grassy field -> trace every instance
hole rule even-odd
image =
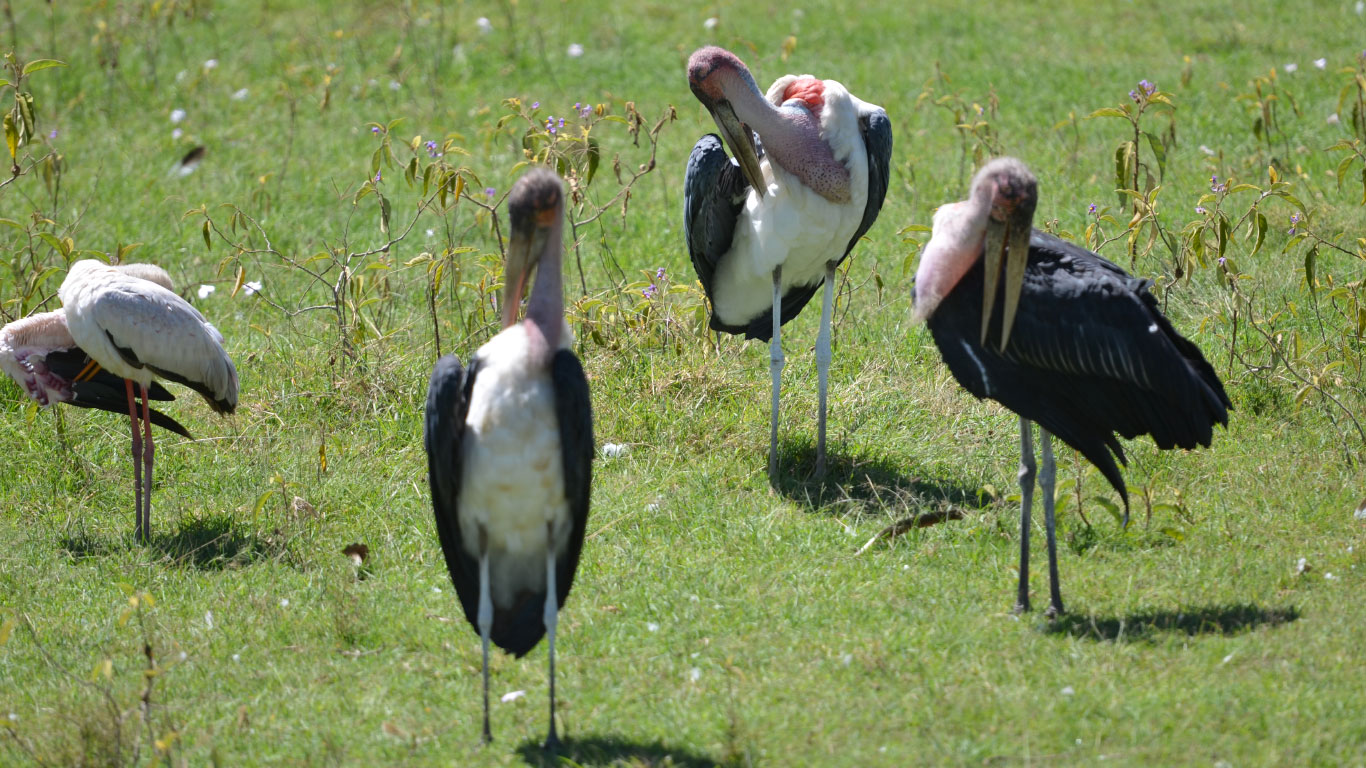
[[[1361,162],[1340,171],[1335,142],[1366,137],[1351,116],[1366,17],[1351,1],[1248,9],[1238,2],[1014,5],[803,3],[409,2],[340,4],[88,0],[16,4],[0,21],[0,51],[67,64],[31,74],[36,136],[18,150],[22,175],[0,187],[0,302],[6,319],[54,306],[67,259],[96,252],[158,262],[225,335],[241,376],[241,407],[224,421],[186,395],[167,409],[200,439],[160,438],[150,546],[134,544],[127,418],[67,409],[39,412],[7,378],[0,391],[0,765],[536,765],[545,724],[545,651],[493,659],[493,746],[479,748],[479,642],[461,617],[436,543],[420,437],[426,381],[439,349],[466,357],[493,331],[498,245],[491,211],[517,175],[527,121],[592,121],[602,161],[579,211],[580,249],[566,256],[567,293],[593,391],[598,442],[625,445],[622,455],[597,461],[588,543],[559,627],[560,721],[574,765],[1366,765],[1366,521],[1354,516],[1363,482]],[[1016,417],[960,390],[922,327],[910,324],[910,271],[935,205],[962,197],[976,154],[1021,156],[1041,178],[1040,221],[1083,242],[1096,203],[1104,240],[1125,233],[1132,213],[1115,195],[1115,149],[1133,133],[1124,119],[1085,116],[1121,104],[1144,77],[1172,96],[1175,111],[1149,110],[1142,128],[1168,138],[1162,170],[1145,139],[1139,153],[1160,187],[1156,215],[1134,224],[1142,247],[1153,219],[1178,242],[1218,204],[1230,217],[1225,265],[1162,245],[1131,258],[1121,237],[1100,252],[1156,282],[1174,323],[1199,343],[1225,379],[1236,410],[1209,450],[1160,454],[1147,439],[1127,445],[1135,522],[1124,531],[1109,512],[1119,501],[1095,472],[1060,450],[1063,620],[1012,616],[1018,529]],[[831,477],[809,481],[815,431],[814,310],[784,328],[783,481],[767,484],[767,346],[707,335],[680,229],[685,156],[712,122],[685,85],[686,55],[708,42],[739,52],[762,85],[791,70],[836,79],[892,116],[896,145],[888,203],[843,278],[831,378]],[[459,173],[465,198],[443,202],[403,179],[409,160]],[[962,516],[853,553],[893,521],[928,510]],[[576,116],[575,102],[643,118],[637,147],[622,122]],[[624,215],[619,193],[651,155],[650,129],[674,107],[657,134],[656,167],[633,182]],[[645,301],[639,287],[661,266],[669,276],[662,298]],[[1285,187],[1250,214],[1272,166]],[[176,163],[201,144],[205,159],[185,176]],[[1253,132],[1260,85],[1271,129]],[[341,551],[354,542],[370,548],[359,569]],[[1254,254],[1256,212],[1267,217],[1264,245]],[[1046,600],[1046,571],[1035,566],[1035,602]],[[1209,201],[1212,174],[1232,189]]]

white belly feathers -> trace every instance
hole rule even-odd
[[[520,589],[544,589],[545,548],[550,534],[557,554],[564,554],[572,525],[565,495],[560,439],[553,386],[547,366],[530,362],[526,329],[518,323],[499,333],[476,353],[480,366],[471,396],[463,442],[464,478],[459,501],[459,522],[465,550],[477,560],[481,528],[487,533],[494,604],[507,604]]]

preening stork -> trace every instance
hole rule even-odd
[[[74,263],[58,292],[64,308],[11,323],[0,334],[0,364],[40,404],[63,402],[130,414],[135,478],[136,536],[145,543],[149,539],[153,452],[152,424],[189,437],[188,430],[169,417],[150,409],[148,400],[173,400],[169,392],[153,382],[154,375],[188,386],[201,394],[218,413],[231,413],[237,402],[236,370],[222,346],[222,336],[201,314],[172,290],[169,276],[157,266],[138,264],[110,266],[93,259]],[[139,416],[133,383],[139,385],[143,406]]]
[[[582,546],[588,512],[594,447],[588,381],[572,348],[572,336],[563,316],[562,267],[563,186],[552,171],[536,168],[519,179],[509,194],[510,235],[502,301],[502,331],[476,351],[465,370],[453,355],[439,358],[429,384],[424,436],[436,525],[447,567],[468,622],[481,637],[483,656],[483,741],[489,743],[489,642],[521,658],[544,637],[548,637],[550,722],[545,748],[553,751],[558,745],[555,723],[555,636],[558,612],[570,592]],[[529,274],[539,268],[523,322],[516,322],[520,300]]]
[[[0,366],[40,407],[61,403],[119,413],[128,411],[123,382],[99,366],[76,343],[67,327],[65,310],[59,309],[15,320],[0,329]],[[170,276],[161,268],[148,264],[128,264],[118,266],[124,273],[147,279],[173,291]],[[190,439],[189,431],[171,417],[152,408],[150,414],[152,423]],[[149,389],[149,398],[160,401],[173,401],[175,396],[154,381]]]
[[[857,99],[840,82],[786,74],[762,94],[742,60],[718,46],[694,51],[687,65],[691,91],[712,114],[721,135],[707,134],[695,144],[686,171],[684,226],[691,259],[711,303],[711,329],[771,342],[772,405],[769,477],[776,478],[780,375],[785,360],[781,347],[780,326],[797,315],[824,281],[823,309],[816,347],[819,395],[816,475],[824,473],[827,392],[835,270],[876,220],[886,195],[892,146],[891,124],[883,108]],[[726,144],[735,158],[727,158]]]
[[[932,238],[923,251],[916,278],[914,317],[925,320],[944,360],[957,381],[978,398],[992,398],[1020,416],[1021,551],[1016,611],[1029,611],[1028,576],[1030,513],[1035,474],[1030,422],[1039,423],[1043,466],[1038,475],[1043,499],[1050,577],[1049,617],[1063,613],[1057,570],[1054,510],[1055,467],[1049,435],[1056,435],[1095,465],[1124,500],[1127,525],[1129,501],[1116,459],[1126,461],[1116,434],[1127,439],[1149,433],[1160,449],[1209,446],[1214,423],[1227,425],[1230,402],[1217,375],[1198,348],[1174,329],[1149,291],[1150,281],[1133,277],[1091,251],[1031,228],[1037,197],[1037,181],[1025,165],[1015,158],[1000,158],[987,163],[974,177],[969,200],[944,205],[934,214]]]

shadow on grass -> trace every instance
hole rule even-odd
[[[284,554],[283,543],[263,539],[255,534],[238,529],[233,518],[225,513],[182,520],[178,531],[152,536],[151,547],[179,566],[207,570],[217,570],[240,567]]]
[[[1266,608],[1244,604],[1238,605],[1188,608],[1175,611],[1148,611],[1121,617],[1100,617],[1068,614],[1048,624],[1045,631],[1054,634],[1065,634],[1081,638],[1118,641],[1150,641],[1157,633],[1166,632],[1195,636],[1205,634],[1233,635],[1263,626],[1274,627],[1297,620],[1300,614],[1296,608]]]
[[[977,489],[957,483],[905,474],[905,466],[886,457],[868,453],[852,455],[841,453],[827,445],[827,469],[823,478],[815,479],[815,445],[813,439],[798,439],[779,442],[779,474],[773,484],[776,491],[794,502],[818,509],[834,505],[837,512],[850,511],[882,514],[888,511],[985,507],[991,500]]]
[[[252,563],[282,555],[285,550],[285,544],[240,530],[229,514],[182,519],[177,530],[166,533],[154,533],[147,549],[163,557],[175,566],[207,570],[217,570],[242,567]],[[133,540],[131,530],[124,536],[111,540],[102,539],[82,531],[61,539],[60,548],[75,559],[102,557],[142,547]]]
[[[592,736],[585,738],[564,738],[558,757],[567,758],[582,767],[625,764],[635,766],[677,766],[681,768],[712,768],[726,764],[707,756],[698,754],[682,748],[670,747],[660,742],[640,743],[609,736]],[[549,767],[564,765],[558,758],[553,759],[543,751],[540,741],[522,743],[517,752],[528,765]]]

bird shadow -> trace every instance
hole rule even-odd
[[[254,533],[242,530],[229,514],[212,514],[193,518],[183,518],[175,531],[153,536],[150,547],[178,566],[210,571],[237,568],[280,556],[285,550],[284,542],[263,538]]]
[[[1151,641],[1160,633],[1184,634],[1188,636],[1207,635],[1234,635],[1264,626],[1275,627],[1297,620],[1301,614],[1295,607],[1279,608],[1268,608],[1247,604],[1217,606],[1189,607],[1176,610],[1143,611],[1120,617],[1104,617],[1068,614],[1049,622],[1045,629],[1048,634],[1070,635],[1078,638],[1122,642]]]
[[[771,483],[775,491],[792,501],[810,508],[838,513],[873,514],[881,516],[915,510],[960,511],[964,508],[980,509],[990,503],[990,497],[976,488],[957,482],[907,474],[902,463],[874,452],[844,453],[827,447],[827,467],[823,477],[815,477],[816,454],[814,441],[797,437],[779,443],[779,471]]]
[[[730,764],[685,749],[669,746],[659,741],[649,743],[635,742],[612,736],[591,736],[584,738],[563,738],[557,756],[552,756],[543,750],[540,741],[527,741],[518,748],[518,753],[527,765],[549,767],[564,765],[563,757],[580,767],[617,765],[621,764],[647,766],[675,766],[681,768],[713,768]]]

